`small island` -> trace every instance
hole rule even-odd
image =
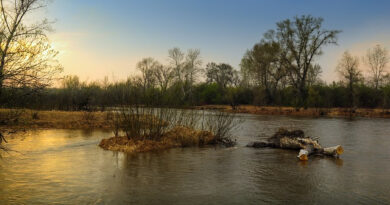
[[[102,140],[99,145],[102,149],[130,153],[154,151],[180,147],[198,147],[210,145],[220,145],[228,147],[236,145],[230,131],[239,124],[233,124],[234,119],[234,115],[221,112],[212,112],[206,115],[202,112],[195,110],[181,110],[166,108],[148,108],[135,106],[130,108],[125,108],[112,112],[108,118],[113,130],[114,136],[110,138]]]
[[[195,130],[188,127],[179,126],[172,129],[165,133],[158,139],[152,139],[145,136],[139,137],[134,139],[124,136],[112,137],[108,139],[104,139],[100,142],[99,146],[105,150],[118,151],[129,153],[144,152],[161,150],[170,149],[168,148],[187,147],[198,146],[213,145],[217,144],[217,139],[215,135],[209,131],[199,130]]]

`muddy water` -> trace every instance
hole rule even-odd
[[[8,147],[21,152],[5,154],[0,162],[0,204],[130,204],[255,204],[270,203],[283,204],[288,203],[311,204],[390,204],[390,120],[382,119],[363,119],[349,120],[333,118],[298,118],[275,116],[239,115],[243,122],[242,126],[234,130],[238,144],[235,148],[196,148],[174,149],[157,153],[148,153],[129,155],[102,150],[97,145],[101,138],[111,136],[111,133],[100,131],[54,130],[31,131],[9,139]],[[321,144],[328,146],[339,144],[344,145],[345,153],[341,159],[313,158],[305,163],[297,161],[295,151],[268,149],[255,149],[243,147],[250,141],[259,139],[274,132],[280,126],[303,129],[310,135],[320,137]]]

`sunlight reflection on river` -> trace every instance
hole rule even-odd
[[[60,130],[46,130],[30,131],[9,139],[9,147],[21,153],[6,154],[0,162],[0,203],[33,204],[59,203],[64,204],[83,204],[87,203],[118,204],[134,203],[149,204],[234,204],[283,203],[318,203],[323,204],[390,203],[390,119],[358,119],[353,121],[335,118],[298,118],[278,116],[259,116],[242,114],[243,124],[233,132],[237,136],[238,146],[233,148],[196,148],[174,149],[160,152],[136,154],[130,155],[101,150],[97,145],[102,138],[112,136],[110,132],[98,131]],[[320,137],[320,142],[325,146],[340,144],[344,146],[345,152],[341,159],[323,158],[312,158],[307,162],[297,161],[295,151],[271,149],[255,149],[243,147],[249,142],[271,134],[280,126],[291,128],[303,128],[309,135]]]

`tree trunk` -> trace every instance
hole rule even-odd
[[[314,154],[319,155],[323,155],[330,156],[338,158],[344,151],[343,147],[340,145],[335,146],[326,148],[316,149],[312,146],[310,145],[300,150],[300,151],[297,157],[302,161],[307,161],[309,156]]]
[[[343,155],[344,150],[342,146],[340,145],[335,146],[326,148],[323,148],[321,151],[322,154],[330,156],[339,157],[342,153]]]
[[[318,141],[309,137],[305,137],[303,131],[300,130],[288,131],[284,129],[281,129],[271,137],[266,140],[256,142],[252,142],[247,145],[247,147],[262,148],[268,147],[275,148],[288,149],[299,150],[298,158],[303,161],[307,161],[310,155],[322,155],[326,156],[339,157],[344,151],[341,145],[326,148],[322,148]]]
[[[309,154],[310,155],[312,155],[315,151],[314,146],[310,145],[307,146],[299,151],[299,153],[297,157],[300,159],[298,160],[304,161],[308,161]]]
[[[4,73],[3,69],[4,71],[4,66],[2,65],[0,65],[0,105],[2,105],[2,94],[3,88],[4,74],[2,73]]]

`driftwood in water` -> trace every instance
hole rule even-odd
[[[321,146],[318,142],[318,140],[305,136],[303,130],[297,130],[289,131],[285,129],[281,128],[271,137],[263,141],[252,142],[247,145],[248,147],[261,148],[267,147],[276,148],[289,149],[300,150],[297,157],[301,160],[306,161],[310,155],[325,155],[329,156],[338,157],[342,154],[344,150],[343,150],[342,146],[338,145],[333,147],[323,148]]]

